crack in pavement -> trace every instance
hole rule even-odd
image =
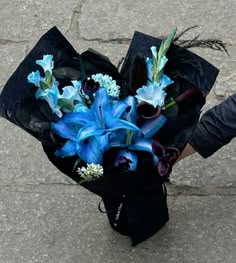
[[[15,44],[23,43],[27,43],[29,41],[25,40],[19,40],[19,41],[7,39],[0,39],[0,45]]]
[[[106,39],[98,38],[88,39],[84,37],[81,37],[81,41],[82,40],[89,42],[95,42],[104,43],[119,44],[129,44],[131,40],[131,38],[116,38]]]
[[[0,192],[10,192],[33,193],[40,193],[38,194],[53,192],[59,192],[63,194],[74,193],[78,193],[85,195],[93,194],[78,184],[66,184],[62,183],[50,184],[45,184],[41,184],[35,185],[28,184],[24,185],[0,185]],[[179,186],[167,183],[169,184],[166,184],[168,196],[226,196],[236,196],[236,186],[224,186],[226,187],[210,186],[197,187],[189,186]]]

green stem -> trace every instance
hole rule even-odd
[[[133,132],[129,130],[127,132],[126,144],[131,144],[132,142]]]
[[[164,105],[163,109],[166,110],[166,109],[171,107],[177,104],[176,101],[171,101],[171,102],[165,105]]]

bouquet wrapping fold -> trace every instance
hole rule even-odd
[[[55,26],[42,37],[8,80],[0,96],[0,116],[8,120],[28,132],[42,143],[43,148],[49,159],[58,169],[87,189],[102,197],[104,208],[99,204],[99,209],[106,212],[112,228],[121,233],[131,236],[133,246],[146,239],[158,231],[169,219],[166,189],[164,183],[166,177],[171,171],[171,164],[165,177],[160,176],[160,172],[154,164],[152,156],[148,152],[142,151],[137,152],[138,159],[136,171],[132,171],[113,164],[120,149],[116,147],[112,147],[105,152],[103,158],[103,176],[97,180],[91,181],[81,181],[80,177],[74,168],[77,158],[76,156],[61,158],[56,157],[54,152],[62,146],[63,139],[53,132],[51,126],[52,122],[56,123],[60,118],[52,112],[46,101],[35,99],[35,88],[26,80],[29,73],[39,68],[34,62],[48,53],[54,56],[54,72],[62,87],[74,80],[81,80],[86,76],[99,73],[111,76],[121,86],[121,93],[123,97],[134,94],[135,90],[145,84],[146,80],[142,70],[143,57],[151,57],[150,46],[160,48],[162,40],[139,32],[135,32],[120,73],[107,57],[90,49],[79,55]],[[185,145],[191,133],[199,118],[201,109],[205,102],[205,98],[211,89],[217,77],[218,69],[200,57],[186,49],[172,44],[167,54],[168,60],[164,72],[175,82],[167,90],[167,99],[177,98],[191,87],[197,88],[198,92],[196,96],[190,96],[186,99],[163,111],[167,121],[153,137],[158,143],[153,145],[155,153],[166,153],[164,160],[168,157],[168,149],[177,148],[181,150]],[[78,165],[84,165],[84,161]]]

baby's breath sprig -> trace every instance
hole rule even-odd
[[[100,85],[100,87],[102,87],[106,88],[107,92],[108,95],[116,99],[118,99],[120,95],[120,86],[116,84],[116,80],[114,80],[108,75],[99,73],[91,76],[91,77],[94,81],[99,83]]]
[[[96,164],[92,163],[91,164],[87,164],[87,167],[78,168],[77,173],[78,171],[78,173],[82,179],[82,182],[88,182],[99,179],[103,174],[103,168],[100,164]]]

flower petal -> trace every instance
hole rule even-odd
[[[103,154],[99,146],[99,142],[97,141],[95,137],[89,139],[87,143],[85,140],[83,143],[78,145],[78,146],[80,145],[81,146],[77,148],[77,152],[82,160],[87,163],[89,163],[102,164],[103,158]]]
[[[107,118],[106,121],[106,125],[107,131],[114,131],[120,129],[126,129],[134,131],[138,131],[139,132],[140,130],[136,125],[124,120],[118,119]]]
[[[60,157],[62,158],[70,156],[74,156],[76,153],[76,142],[74,141],[68,140],[70,141],[67,141],[61,149],[56,151],[55,154],[56,157]]]
[[[160,63],[158,68],[158,72],[162,71],[164,67],[168,60],[164,55],[160,60]]]
[[[90,111],[85,111],[87,112],[75,112],[67,113],[64,118],[64,122],[67,124],[75,124],[83,126],[87,124],[92,118],[91,117]]]
[[[44,70],[44,72],[49,71],[51,74],[52,72],[52,70],[54,67],[53,55],[44,55],[42,60],[36,60],[36,64],[40,65]]]
[[[88,138],[93,136],[94,137],[99,136],[103,134],[104,134],[105,130],[98,126],[98,124],[96,122],[90,121],[87,125],[83,126],[79,131],[77,135],[77,142],[79,143],[84,140]]]
[[[165,116],[161,114],[156,118],[146,120],[140,128],[140,129],[143,134],[145,138],[150,138],[156,134],[165,123],[167,119],[166,118]]]
[[[173,83],[175,82],[171,80],[167,75],[163,74],[161,78],[161,85],[162,89],[163,89],[172,84]]]
[[[158,106],[162,107],[164,105],[164,101],[167,94],[163,91],[162,86],[160,85],[156,82],[153,83],[147,86],[144,86],[140,88],[137,90],[137,94],[135,97],[140,101],[144,101],[150,104],[155,108]]]
[[[76,137],[77,133],[74,128],[70,126],[65,124],[63,120],[63,118],[56,123],[51,123],[51,127],[53,132],[54,132],[58,135],[64,138],[70,139],[72,140],[76,140]]]
[[[100,88],[95,94],[94,102],[93,103],[90,110],[91,114],[95,117],[93,119],[103,124],[106,113],[107,113],[111,114],[112,110],[111,109],[111,104],[109,98],[109,97],[105,88]]]
[[[151,81],[152,83],[153,79],[153,66],[152,59],[148,57],[146,58],[146,62],[148,77],[149,81]]]
[[[128,96],[125,101],[128,105],[128,107],[126,111],[123,116],[123,119],[127,120],[127,121],[132,123],[135,124],[136,124],[137,117],[137,113],[136,108],[137,100],[136,98],[132,96]]]
[[[40,75],[40,73],[38,70],[35,72],[33,72],[29,74],[27,78],[28,82],[33,84],[37,87],[40,88],[40,82],[42,79]]]
[[[112,117],[115,118],[120,118],[127,108],[128,106],[126,102],[124,101],[118,101],[113,104],[112,105]]]

